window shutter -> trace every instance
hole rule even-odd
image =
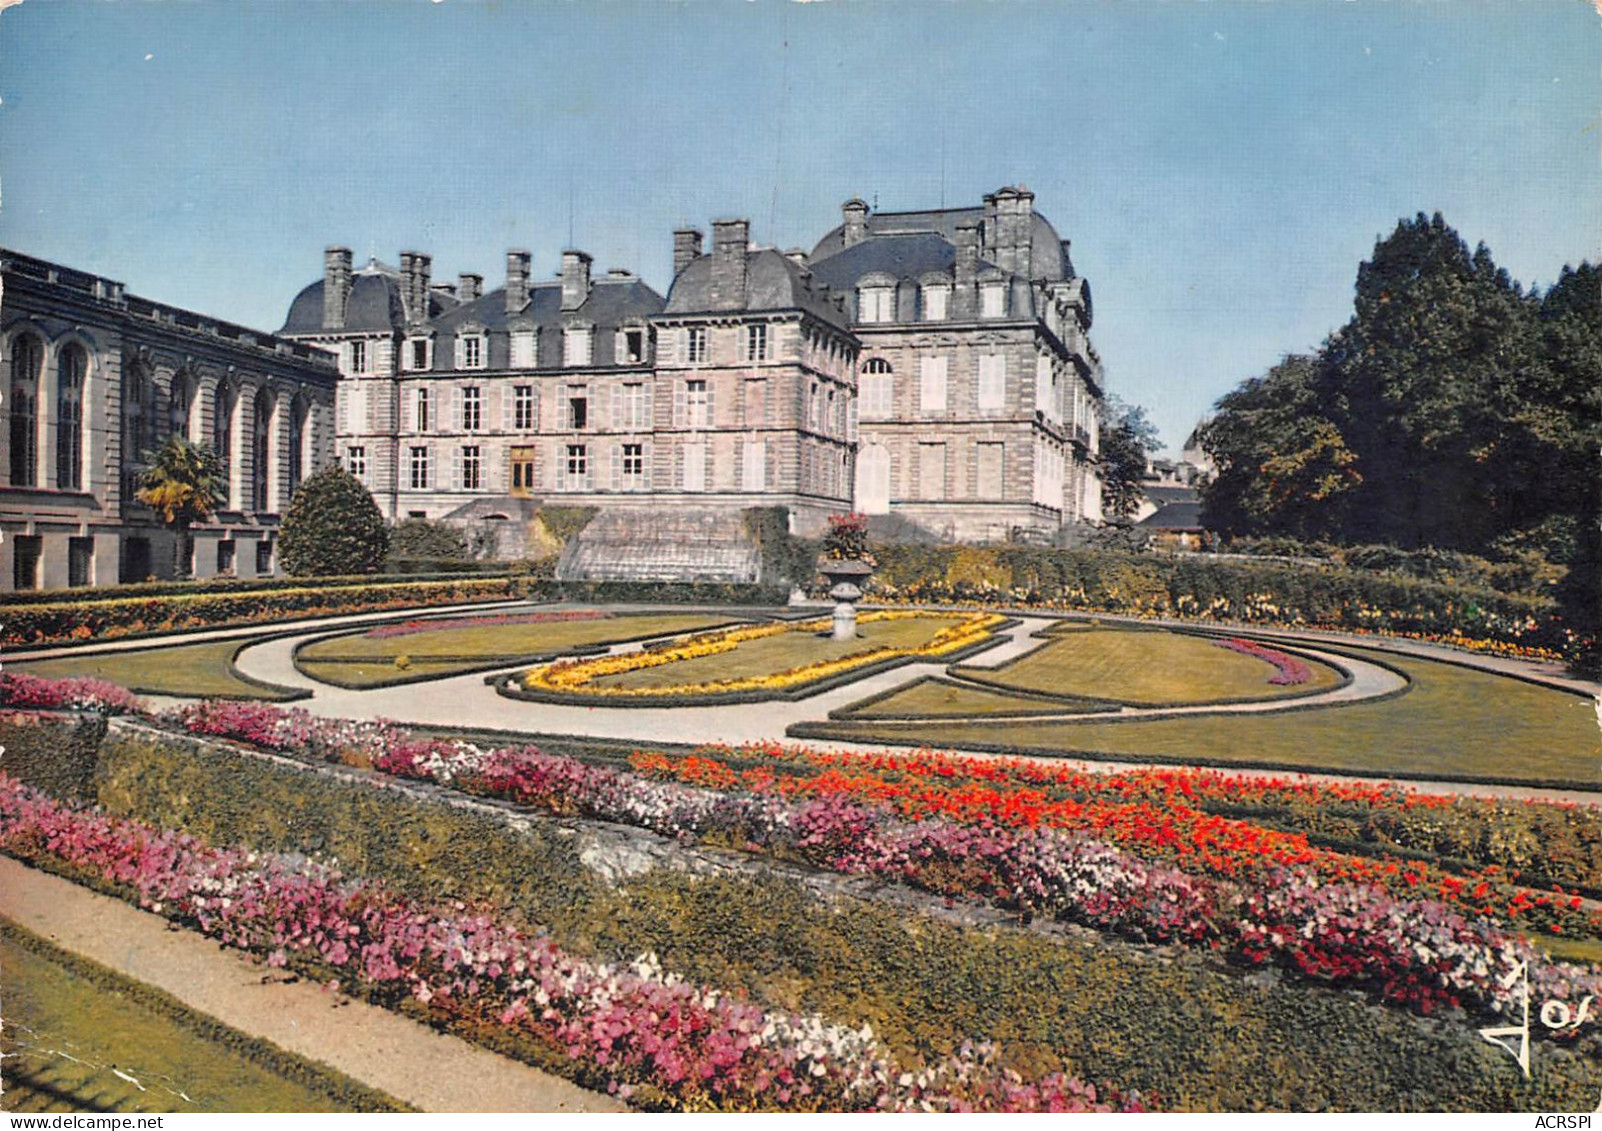
[[[565,490],[567,486],[567,455],[565,445],[557,444],[552,448],[554,469],[553,474],[554,485],[556,490]]]
[[[378,374],[388,376],[393,372],[394,356],[394,342],[388,338],[377,341],[373,361],[373,371]]]
[[[453,447],[452,452],[451,485],[452,489],[461,490],[464,485],[463,462],[464,451],[459,447]]]
[[[515,407],[516,395],[515,388],[510,385],[502,385],[500,392],[502,415],[501,427],[503,431],[509,432],[515,429]]]
[[[461,389],[454,387],[447,391],[450,399],[451,426],[453,430],[459,432],[463,430],[463,414],[462,410],[463,400]]]
[[[613,444],[611,450],[611,468],[610,487],[614,492],[621,490],[622,480],[622,444]]]
[[[674,395],[672,425],[676,428],[684,428],[686,421],[687,385],[684,380],[674,382]]]
[[[647,381],[643,387],[644,417],[644,426],[647,431],[655,429],[654,404],[654,381]]]
[[[465,368],[465,339],[460,333],[454,337],[454,368],[458,370]]]
[[[706,383],[705,427],[710,428],[715,427],[716,422],[714,393],[716,382],[709,376]]]
[[[349,434],[351,430],[349,425],[350,417],[350,405],[351,389],[347,387],[340,387],[336,396],[337,409],[337,431],[341,434]]]

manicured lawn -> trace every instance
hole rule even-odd
[[[6,973],[6,1034],[0,1045],[6,1058],[5,1110],[17,1112],[244,1112],[351,1111],[328,1094],[255,1063],[246,1053],[260,1044],[212,1022],[208,1026],[220,1039],[208,1039],[192,1026],[205,1023],[176,1002],[101,967],[65,956],[37,940],[29,947],[0,930],[0,966]]]
[[[1071,713],[1116,708],[1117,704],[1089,700],[1049,699],[989,690],[926,677],[917,681],[887,697],[843,712],[847,717],[864,719],[925,716],[946,717],[996,717]]]
[[[461,626],[388,636],[381,629],[338,636],[301,647],[295,657],[297,668],[309,677],[360,687],[378,687],[414,679],[421,674],[442,677],[513,664],[536,657],[557,655],[583,647],[605,645],[621,641],[697,631],[729,624],[728,615],[672,613],[611,616],[579,620],[553,620],[524,624],[472,624],[472,618],[461,618]],[[406,656],[408,666],[396,667],[395,660]]]
[[[293,690],[240,677],[230,666],[234,654],[240,647],[240,640],[190,644],[84,656],[71,656],[27,662],[7,662],[6,670],[47,678],[93,677],[103,679],[139,693],[194,697],[209,696],[280,701],[297,697]]]
[[[1206,638],[1156,630],[1092,629],[1054,634],[1050,642],[1013,663],[996,668],[961,668],[964,677],[1003,687],[1078,698],[1108,700],[1149,707],[1304,695],[1337,686],[1341,676],[1327,665],[1308,660],[1313,679],[1299,685],[1278,686],[1268,683],[1277,671],[1268,661],[1231,651]]]
[[[729,651],[595,679],[593,686],[600,688],[666,688],[741,678],[760,677],[841,658],[876,648],[916,649],[929,644],[940,631],[963,621],[963,616],[929,616],[860,623],[857,640],[837,641],[815,629],[799,629],[743,642]]]
[[[1413,687],[1400,698],[1266,715],[1214,715],[1119,722],[940,723],[936,726],[841,722],[807,728],[807,736],[952,747],[1002,745],[1033,753],[1094,753],[1133,760],[1152,759],[1166,762],[1267,764],[1302,770],[1350,771],[1364,774],[1602,783],[1602,747],[1594,703],[1585,698],[1450,664],[1360,649],[1341,649],[1361,658],[1387,663],[1409,675]]]

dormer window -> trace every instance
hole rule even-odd
[[[642,364],[645,360],[645,331],[640,328],[628,328],[619,332],[616,363],[632,365]]]
[[[895,289],[893,285],[884,284],[862,285],[859,291],[859,321],[865,323],[889,323],[895,321]]]
[[[485,339],[483,333],[467,333],[457,337],[457,366],[461,369],[480,369],[486,366],[486,358]]]
[[[948,317],[949,299],[952,289],[950,283],[927,283],[922,289],[923,321],[945,321]]]
[[[432,367],[432,340],[422,337],[408,339],[403,356],[406,369],[410,371],[429,371]]]
[[[564,366],[586,366],[591,364],[591,347],[592,333],[590,327],[569,327],[564,330]]]
[[[980,314],[982,318],[1000,318],[1005,316],[1005,281],[1000,279],[983,282],[980,287]]]
[[[356,340],[347,343],[348,357],[348,374],[365,374],[369,372],[367,342],[363,340]]]
[[[530,369],[536,366],[536,353],[535,332],[531,329],[512,330],[509,336],[509,366],[515,369]]]

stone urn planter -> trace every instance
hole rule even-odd
[[[830,584],[829,595],[836,603],[833,613],[832,639],[837,640],[856,639],[856,604],[863,595],[862,589],[875,566],[858,559],[819,558],[817,568]]]

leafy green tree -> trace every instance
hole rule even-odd
[[[282,523],[279,544],[285,571],[294,576],[329,576],[377,572],[389,549],[389,530],[370,493],[353,474],[333,464],[314,473],[297,489]]]
[[[1109,397],[1106,402],[1105,419],[1101,430],[1099,456],[1102,474],[1102,501],[1104,514],[1115,519],[1126,519],[1134,513],[1144,497],[1142,483],[1150,454],[1161,446],[1157,428],[1147,419],[1143,407],[1124,403],[1116,397]]]
[[[1362,479],[1356,469],[1357,460],[1338,427],[1321,409],[1319,385],[1320,359],[1295,354],[1286,358],[1262,377],[1251,379],[1219,401],[1217,414],[1199,429],[1197,438],[1216,464],[1217,473],[1202,489],[1204,523],[1210,529],[1233,536],[1260,535],[1315,539],[1338,532],[1346,519],[1349,500]]]
[[[206,521],[220,508],[225,497],[223,471],[218,457],[212,449],[192,444],[175,434],[147,457],[150,465],[143,474],[135,497],[161,514],[164,522],[176,534],[175,553],[175,576],[180,580],[189,578],[193,554],[192,526],[196,523]]]

